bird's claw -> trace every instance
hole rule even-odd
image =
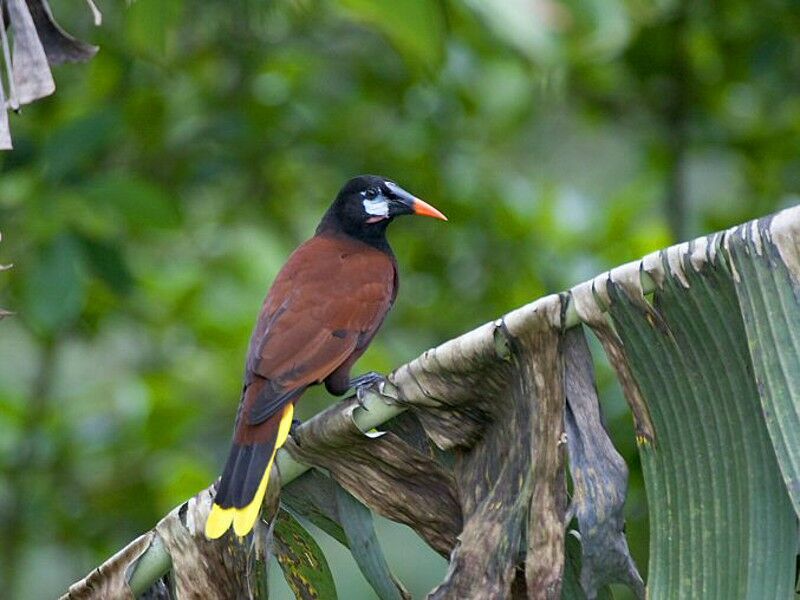
[[[351,387],[355,387],[356,398],[360,406],[366,410],[365,402],[366,398],[366,393],[369,391],[381,392],[383,385],[387,380],[382,374],[373,371],[366,373],[351,380]]]
[[[386,381],[386,378],[381,374],[375,371],[371,371],[354,378],[350,382],[351,387],[359,388],[362,387],[371,387]]]

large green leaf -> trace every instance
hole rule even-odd
[[[329,567],[322,551],[311,535],[285,510],[281,509],[276,517],[274,528],[273,549],[289,586],[299,600],[335,600],[337,596],[334,581]]]
[[[750,360],[747,334],[741,317],[732,275],[717,249],[719,237],[708,240],[709,252],[692,255],[692,247],[685,246],[662,252],[652,307],[633,286],[609,281],[607,287],[611,301],[610,312],[651,413],[656,435],[654,443],[642,446],[642,459],[650,510],[651,527],[649,597],[653,599],[682,597],[759,599],[790,597],[794,578],[797,524],[771,445]]]
[[[755,227],[744,226],[730,237],[728,248],[738,276],[735,284],[749,341],[748,345],[768,429],[786,485],[793,502],[796,514],[800,516],[800,404],[800,283],[797,279],[798,272],[791,274],[781,255],[781,250],[775,242],[783,244],[784,252],[797,255],[797,241],[793,236],[788,238],[780,215],[774,218],[761,219]]]
[[[370,510],[336,483],[336,500],[339,517],[346,533],[350,549],[361,571],[381,600],[399,600],[410,597],[398,580],[393,577],[385,559],[374,530],[372,515]]]
[[[384,556],[374,529],[371,511],[345,490],[334,480],[316,470],[312,470],[293,482],[283,491],[282,501],[336,539],[350,550],[360,570],[381,600],[399,600],[409,597],[402,585],[392,574]]]
[[[331,478],[314,469],[312,469],[282,489],[281,502],[293,511],[305,518],[346,547],[349,547],[346,534],[338,518],[335,493],[333,487],[335,483]]]

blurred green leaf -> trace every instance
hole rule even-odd
[[[624,2],[617,0],[568,0],[564,1],[546,0],[467,0],[467,4],[485,21],[487,26],[501,39],[516,48],[537,64],[547,67],[563,67],[567,65],[607,60],[623,50],[629,40],[631,27],[630,16]]]
[[[127,294],[132,286],[132,277],[120,248],[108,242],[82,237],[81,241],[84,255],[93,274],[105,282],[112,290],[121,295]]]
[[[566,24],[570,17],[563,4],[549,1],[505,0],[466,0],[465,3],[470,6],[502,41],[517,49],[530,58],[544,64],[555,63],[559,56],[558,33]]]
[[[22,306],[19,311],[25,320],[42,333],[49,336],[60,330],[69,328],[79,316],[85,301],[85,271],[84,258],[78,241],[71,234],[62,234],[42,249],[40,253],[28,264],[28,268],[20,264],[20,272],[23,278]]]
[[[410,63],[420,64],[429,69],[437,67],[442,62],[444,45],[444,16],[441,4],[434,0],[339,0],[340,4],[351,14],[357,18],[374,26],[384,34]]]
[[[171,39],[174,35],[183,13],[183,0],[137,0],[129,5],[125,15],[128,40],[135,51],[141,55],[157,60],[165,60],[171,48]]]
[[[150,181],[134,176],[117,173],[101,175],[91,180],[82,190],[87,200],[94,204],[96,211],[116,211],[126,224],[135,228],[171,228],[180,224],[180,217],[175,202],[165,191]]]
[[[43,160],[46,174],[53,180],[59,180],[67,176],[73,176],[81,169],[90,167],[94,161],[98,161],[100,152],[122,132],[119,112],[114,109],[107,109],[102,107],[82,117],[70,120],[51,131],[44,141]]]

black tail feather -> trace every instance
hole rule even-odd
[[[231,448],[217,491],[214,502],[223,508],[241,508],[247,506],[253,499],[266,469],[274,447],[274,443],[266,443],[241,445],[234,443]]]

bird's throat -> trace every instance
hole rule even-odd
[[[329,211],[323,218],[316,230],[316,235],[342,235],[352,238],[392,255],[392,252],[386,237],[386,229],[391,219],[381,217],[374,221],[370,220],[354,223],[341,219],[336,214]]]

